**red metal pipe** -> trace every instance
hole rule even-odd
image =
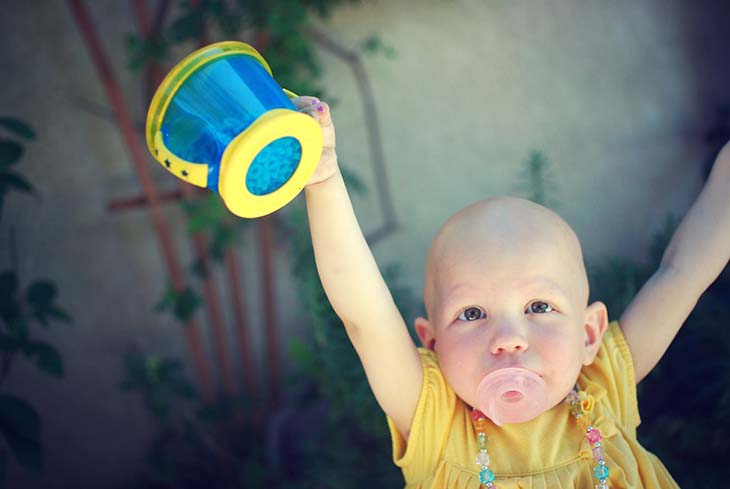
[[[254,374],[254,365],[252,359],[250,342],[244,304],[242,300],[244,293],[238,275],[237,254],[233,248],[229,248],[225,254],[225,260],[230,286],[230,295],[233,306],[234,318],[241,357],[242,369],[242,376],[245,382],[245,386],[254,399],[258,396],[258,391]]]
[[[192,238],[194,251],[205,272],[203,291],[205,299],[205,305],[210,324],[212,328],[216,357],[219,363],[219,372],[222,377],[224,391],[228,397],[233,397],[236,389],[232,371],[230,358],[220,311],[218,295],[213,276],[210,272],[210,268],[205,241],[203,234],[197,233]],[[145,0],[133,0],[133,9],[143,36],[148,40],[153,34]],[[155,88],[162,82],[162,71],[157,63],[152,62],[147,64],[147,87],[149,94],[153,93]],[[194,186],[180,182],[182,194],[188,200],[192,200],[195,196]]]
[[[274,302],[274,275],[272,255],[274,251],[271,238],[272,230],[272,218],[270,215],[258,219],[259,239],[259,251],[261,256],[263,287],[263,302],[266,333],[266,346],[270,387],[270,400],[273,408],[278,407],[280,400],[280,391],[279,387],[280,377],[280,360],[278,330],[276,322]]]
[[[114,212],[139,207],[145,207],[147,203],[147,197],[143,194],[137,196],[118,199],[107,202],[107,210]],[[177,201],[182,198],[183,194],[181,189],[178,188],[173,190],[162,192],[159,196],[159,202],[164,203]]]
[[[182,272],[175,254],[170,235],[160,209],[158,194],[148,170],[145,153],[135,135],[131,118],[127,111],[120,87],[114,76],[108,57],[104,53],[85,6],[81,0],[66,0],[78,24],[80,30],[102,82],[128,149],[131,155],[133,166],[142,186],[143,191],[148,203],[154,226],[165,264],[175,289],[181,292],[185,286]],[[209,372],[198,337],[195,322],[191,320],[185,328],[188,345],[191,352],[203,398],[207,401],[212,401],[213,395]]]
[[[150,102],[156,88],[163,77],[162,69],[157,61],[147,62],[145,69],[145,96],[146,94],[145,105]],[[133,12],[139,24],[140,30],[144,38],[150,40],[154,28],[147,10],[146,0],[132,0]],[[170,2],[165,1],[160,7],[159,15],[164,16],[168,10],[166,4]],[[159,20],[160,26],[164,19],[160,16]]]
[[[210,323],[212,327],[215,349],[219,362],[219,371],[222,377],[224,391],[228,397],[233,397],[236,391],[235,382],[233,376],[230,358],[220,311],[218,294],[207,255],[205,240],[202,234],[198,233],[192,237],[195,253],[203,268],[205,275],[203,290],[205,298],[206,307]],[[187,200],[191,200],[193,196],[192,186],[183,182],[183,194]]]

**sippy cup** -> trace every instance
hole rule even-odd
[[[208,188],[219,193],[228,209],[239,217],[254,218],[271,213],[287,204],[300,192],[313,173],[320,158],[322,149],[322,133],[318,123],[311,117],[298,111],[288,98],[297,96],[281,88],[272,77],[268,64],[254,48],[242,42],[227,41],[213,44],[194,52],[178,63],[164,79],[152,99],[146,121],[146,139],[149,150],[158,162],[177,177],[197,186]]]

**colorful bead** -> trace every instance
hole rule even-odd
[[[600,430],[591,425],[586,414],[592,412],[594,405],[593,397],[584,392],[578,392],[577,387],[567,395],[566,400],[570,405],[570,412],[576,419],[577,424],[584,432],[588,441],[593,445],[592,454],[598,464],[593,469],[593,473],[598,482],[593,489],[609,489],[608,481],[609,471],[604,458],[604,452],[601,445],[602,435]],[[488,438],[485,432],[488,427],[489,423],[485,415],[477,409],[473,409],[471,413],[472,420],[477,436],[477,440],[480,451],[477,453],[475,461],[482,468],[479,473],[480,489],[496,489],[493,483],[495,475],[488,467],[490,460],[487,450],[487,444]]]
[[[486,450],[487,449],[483,449],[479,451],[476,457],[476,464],[480,466],[488,466],[490,463],[490,458]]]
[[[572,403],[570,406],[570,411],[573,416],[578,417],[582,416],[583,412],[582,408],[580,404],[581,403]]]
[[[587,418],[586,416],[582,416],[578,418],[577,417],[577,422],[582,431],[585,433],[587,432],[589,427],[590,427],[591,423]]]
[[[598,465],[594,467],[594,477],[597,479],[607,479],[609,476],[609,470],[607,466],[605,465]]]
[[[483,467],[479,474],[480,483],[483,484],[488,484],[492,482],[493,482],[495,477],[493,472],[490,469]]]
[[[603,448],[600,446],[592,448],[592,451],[594,459],[598,461],[599,460],[603,460],[604,458]]]
[[[487,420],[483,418],[479,418],[479,419],[473,421],[473,423],[474,427],[477,432],[481,432],[485,431],[488,426],[488,422]]]
[[[598,429],[595,428],[585,434],[591,444],[594,444],[598,442],[602,439],[602,435]]]
[[[486,450],[487,448],[488,438],[486,434],[484,433],[480,433],[477,435],[477,439],[478,445],[480,450]]]

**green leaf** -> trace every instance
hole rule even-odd
[[[0,117],[0,127],[3,127],[12,132],[20,136],[31,140],[35,139],[35,134],[33,130],[27,124],[22,121],[18,119],[7,117]]]
[[[8,188],[14,188],[19,191],[26,193],[34,193],[34,190],[31,184],[22,176],[16,173],[10,172],[0,173],[0,188],[4,191]]]
[[[208,217],[201,213],[196,213],[195,215],[190,217],[187,228],[188,234],[192,236],[201,232],[205,230],[208,226]]]
[[[0,335],[0,351],[5,352],[14,352],[19,350],[22,346],[23,342],[13,337],[6,335]]]
[[[16,273],[12,270],[8,269],[0,273],[0,296],[10,296],[14,295],[17,291],[18,285],[18,281]]]
[[[128,62],[127,65],[131,71],[138,71],[150,62],[162,62],[167,58],[168,52],[168,45],[161,35],[156,36],[144,39],[134,34],[128,34],[125,38]]]
[[[53,305],[48,308],[46,312],[48,316],[58,321],[64,322],[71,325],[72,321],[71,316],[63,310]]]
[[[52,308],[57,312],[60,311],[54,307],[53,302],[57,294],[57,288],[51,281],[41,279],[34,282],[26,289],[26,301],[30,307],[31,311],[31,316],[35,318],[45,326],[48,325],[47,319]]]
[[[10,322],[19,315],[20,311],[17,298],[18,281],[16,273],[12,270],[8,269],[0,273],[0,315],[6,322]]]
[[[138,391],[143,397],[146,407],[160,420],[165,420],[175,407],[180,397],[189,399],[195,397],[195,390],[191,383],[185,378],[183,362],[173,359],[164,359],[155,355],[146,356],[137,350],[125,352],[125,365],[126,377],[120,387],[128,391]]]
[[[198,39],[203,34],[204,28],[204,18],[196,12],[192,12],[191,14],[183,16],[174,21],[170,29],[170,36],[173,41],[178,42],[184,41],[188,39]]]
[[[225,207],[222,200],[214,193],[209,193],[204,199],[193,204],[184,207],[189,218],[187,229],[190,236],[208,229],[214,229],[222,223],[230,214]]]
[[[226,251],[234,245],[237,235],[235,228],[227,226],[218,226],[214,231],[213,238],[209,247],[209,253],[218,263],[222,262]]]
[[[367,38],[361,42],[361,45],[364,50],[369,53],[372,54],[376,53],[383,45],[381,39],[374,35],[372,35]]]
[[[22,348],[29,358],[35,362],[36,366],[46,373],[56,377],[62,377],[64,373],[63,361],[57,350],[49,344],[44,342],[35,341],[29,342]]]
[[[176,302],[174,310],[175,317],[177,317],[181,322],[186,323],[190,320],[201,303],[199,296],[195,292],[194,290],[188,287],[182,293],[178,295],[178,299]]]
[[[11,336],[22,339],[27,338],[29,333],[28,324],[26,320],[23,316],[18,313],[8,324],[8,329]]]
[[[20,144],[12,141],[2,140],[4,141],[0,141],[0,168],[4,168],[12,165],[18,162],[20,159],[24,150]]]
[[[43,463],[41,445],[41,434],[40,417],[36,411],[29,403],[15,396],[0,395],[0,431],[18,462],[28,469],[38,472],[42,471]]]
[[[192,288],[188,287],[179,292],[170,286],[163,296],[162,300],[157,305],[155,310],[159,312],[167,311],[172,313],[174,317],[184,324],[187,324],[194,314],[201,302],[199,297]]]
[[[391,46],[385,44],[382,39],[375,35],[371,35],[365,39],[360,43],[361,48],[367,55],[375,55],[382,52],[384,56],[389,59],[394,59],[397,55],[396,50]]]
[[[311,348],[302,341],[296,338],[290,338],[287,344],[287,350],[289,354],[294,360],[297,365],[306,373],[311,374],[316,372],[316,368],[318,364],[317,360],[317,356]]]
[[[41,279],[34,282],[28,287],[26,294],[26,300],[28,304],[37,307],[45,307],[49,306],[57,294],[57,289],[55,285],[48,280]]]

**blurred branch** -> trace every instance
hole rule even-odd
[[[369,78],[359,53],[342,46],[319,29],[311,26],[304,31],[307,35],[324,48],[349,64],[353,72],[363,103],[366,130],[375,174],[377,198],[384,221],[380,228],[367,234],[366,239],[371,246],[397,229],[398,225],[394,206],[390,191],[389,181],[385,165],[376,104]]]

